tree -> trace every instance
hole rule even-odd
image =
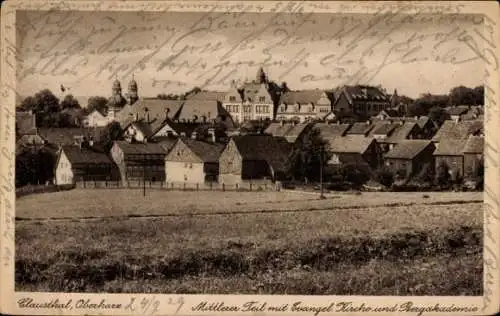
[[[306,178],[310,180],[319,180],[320,168],[326,166],[328,161],[332,155],[328,145],[328,142],[321,137],[319,130],[313,129],[306,133],[302,141],[299,141],[293,150],[288,163],[288,175],[295,179],[305,180]]]
[[[66,95],[62,102],[61,103],[61,108],[64,109],[68,109],[66,108],[73,109],[80,109],[81,107],[78,101],[78,100],[75,99],[74,96],[70,94],[71,95]]]
[[[54,175],[53,173],[55,162],[55,157],[53,153],[45,147],[30,147],[24,149],[18,154],[16,156],[16,186],[23,186],[29,184],[37,185],[38,184],[44,184],[48,181],[52,180]]]
[[[393,184],[394,180],[394,176],[392,172],[386,168],[384,167],[377,171],[376,176],[378,182],[383,185],[387,187],[389,187]]]
[[[438,107],[434,107],[429,110],[429,115],[428,113],[429,118],[440,126],[445,122],[443,121],[450,119],[450,115],[448,113],[444,108]]]
[[[119,123],[115,121],[113,121],[108,124],[104,130],[102,136],[102,144],[106,153],[109,152],[115,140],[119,140],[122,138],[123,132],[123,131]]]
[[[107,110],[107,99],[103,97],[99,96],[92,96],[94,97],[90,97],[88,101],[87,110],[89,113],[96,109],[99,111],[106,112]]]
[[[484,86],[482,85],[480,86],[478,86],[473,89],[474,99],[474,104],[477,105],[484,105]]]
[[[344,179],[344,181],[352,183],[355,187],[358,187],[362,185],[368,181],[370,177],[369,174],[366,169],[365,169],[360,166],[353,164],[345,164],[347,165],[343,165],[341,171],[343,175]]]
[[[442,186],[446,186],[449,185],[450,181],[449,167],[448,166],[445,162],[441,161],[438,165],[438,166],[436,174],[436,178],[438,185]]]
[[[25,110],[32,110],[36,117],[36,121],[38,126],[48,127],[52,127],[57,125],[57,114],[59,113],[60,109],[59,99],[48,89],[44,89],[34,95],[34,96],[25,98],[22,103],[21,107]]]

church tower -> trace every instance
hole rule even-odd
[[[397,93],[397,90],[395,89],[390,101],[391,103],[391,108],[392,108],[396,107],[399,103],[399,97]]]
[[[256,82],[260,84],[267,83],[267,76],[264,71],[262,67],[260,67],[257,73],[256,80]]]
[[[134,81],[134,76],[132,76],[132,80],[129,82],[128,87],[127,97],[128,99],[128,104],[134,104],[138,99],[138,86],[135,80]]]
[[[120,82],[116,79],[113,84],[112,89],[112,95],[108,100],[107,107],[108,105],[108,116],[110,121],[112,121],[116,120],[116,115],[123,107],[127,102],[123,96],[122,94],[122,90]]]

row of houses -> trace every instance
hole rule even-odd
[[[325,124],[273,123],[266,130],[266,135],[232,135],[226,143],[217,142],[215,138],[198,139],[196,134],[190,136],[172,136],[152,138],[145,142],[127,140],[115,141],[110,153],[98,152],[91,146],[78,143],[62,146],[59,152],[55,170],[56,184],[65,184],[85,180],[120,180],[124,182],[137,180],[194,183],[205,183],[216,182],[228,184],[239,184],[251,181],[271,182],[285,178],[288,160],[294,147],[311,128],[318,128],[322,137],[328,142],[332,157],[327,163],[332,166],[339,166],[349,164],[372,171],[385,167],[399,177],[408,179],[418,174],[427,167],[433,167],[437,170],[443,163],[447,166],[452,178],[473,178],[478,175],[483,163],[484,133],[481,121],[465,122],[446,121],[442,128],[430,139],[421,138],[421,130],[404,126],[420,126],[415,122],[387,122],[382,121],[369,124]],[[386,124],[393,125],[394,128],[388,128]]]
[[[139,96],[138,85],[133,78],[129,83],[127,92],[123,95],[120,81],[116,80],[112,83],[111,95],[108,100],[106,109],[94,109],[89,112],[85,111],[83,118],[83,125],[89,127],[104,126],[113,121],[117,121],[125,125],[132,120],[144,119],[151,120],[163,120],[166,116],[174,121],[189,122],[205,122],[219,118],[237,123],[255,120],[294,120],[298,122],[304,122],[316,119],[330,119],[336,116],[349,113],[366,118],[373,116],[383,110],[400,110],[404,106],[408,106],[406,98],[399,98],[396,91],[391,95],[386,94],[380,87],[366,86],[344,86],[336,89],[324,90],[317,89],[309,90],[291,91],[284,82],[280,87],[269,79],[261,67],[257,72],[256,79],[238,84],[233,81],[227,91],[199,91],[187,95],[181,100],[171,100],[156,98],[143,98]]]

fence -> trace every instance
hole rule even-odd
[[[96,189],[101,188],[114,189],[141,189],[145,187],[147,189],[157,189],[183,191],[281,191],[281,183],[279,182],[274,183],[270,181],[246,181],[234,184],[229,184],[214,182],[195,183],[179,182],[153,181],[146,181],[146,182],[139,180],[131,180],[129,181],[79,181],[74,184],[78,188],[83,188]]]
[[[76,186],[71,184],[67,185],[55,185],[52,184],[48,185],[32,185],[21,187],[16,189],[16,197],[20,197],[32,194],[49,193],[74,189],[75,187]]]

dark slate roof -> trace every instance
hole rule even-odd
[[[450,120],[446,120],[441,127],[437,132],[432,139],[434,141],[439,141],[443,139],[467,139],[469,135],[473,135],[478,133],[484,129],[484,124],[482,120],[478,120],[462,121],[457,122]]]
[[[243,99],[245,100],[249,99],[248,100],[254,101],[255,100],[255,96],[259,91],[261,88],[261,86],[262,84],[255,82],[246,82],[248,83],[244,83],[241,89],[243,93]]]
[[[390,136],[387,140],[387,142],[394,143],[396,143],[400,141],[408,138],[412,131],[414,131],[418,132],[419,127],[418,127],[417,123],[413,122],[405,122],[404,124],[397,126]]]
[[[155,137],[148,141],[150,143],[154,143],[158,144],[164,148],[168,152],[172,149],[176,142],[178,138],[179,137],[160,136],[162,137]]]
[[[463,153],[475,153],[479,154],[484,152],[484,137],[471,135],[467,140],[467,141],[463,149]]]
[[[304,131],[304,130],[310,126],[309,124],[305,123],[300,123],[296,124],[293,124],[292,128],[289,130],[287,132],[284,136],[286,140],[292,143],[294,143]]]
[[[193,99],[184,101],[178,113],[174,118],[182,122],[184,120],[191,122],[197,122],[199,123],[208,122],[215,119],[220,115],[228,116],[228,114],[219,102],[215,100],[204,100]]]
[[[282,137],[283,136],[292,128],[292,124],[288,123],[287,123],[273,122],[275,123],[271,123],[265,130],[264,133],[267,134],[278,137]]]
[[[142,120],[138,121],[135,121],[130,124],[135,127],[138,130],[147,138],[151,137],[153,135],[153,131],[151,125],[146,122]]]
[[[170,119],[167,119],[158,126],[153,132],[154,133],[158,132],[159,130],[167,124],[179,135],[183,134],[184,132],[185,136],[190,136],[192,133],[194,131],[205,124],[198,122],[184,122],[174,121]]]
[[[187,100],[199,100],[203,101],[207,100],[214,101],[218,101],[222,102],[223,101],[226,94],[226,92],[210,91],[201,91],[201,92],[191,95],[187,97]]]
[[[285,171],[286,169],[287,162],[292,151],[293,145],[281,137],[275,137],[267,135],[241,135],[239,136],[234,136],[231,138],[234,142],[239,152],[244,160],[262,160],[267,162],[276,171]]]
[[[384,101],[389,102],[389,97],[380,89],[376,87],[368,86],[356,85],[358,86],[344,86],[341,91],[344,92],[349,102],[351,103],[354,101],[373,101],[382,102]]]
[[[422,116],[418,118],[417,121],[418,126],[422,129],[423,128],[427,125],[430,120],[430,118],[426,116]]]
[[[434,146],[431,141],[427,140],[403,140],[394,146],[392,150],[385,154],[384,158],[408,159],[412,159],[421,152],[429,146]]]
[[[78,165],[99,164],[99,165],[106,164],[113,164],[110,158],[105,153],[88,148],[71,145],[65,145],[61,147],[63,151],[72,165],[72,167],[77,167]]]
[[[161,154],[166,155],[168,152],[168,144],[156,143],[130,143],[126,141],[115,141],[115,144],[119,146],[125,155],[134,154]]]
[[[335,153],[357,153],[361,154],[365,153],[368,148],[373,141],[374,143],[374,139],[365,137],[362,135],[348,135],[344,136],[337,136],[327,139],[331,151]]]
[[[446,111],[451,115],[461,115],[466,113],[469,111],[469,107],[467,106],[456,106],[452,107],[446,108]]]
[[[21,111],[17,111],[15,119],[16,119],[16,124],[20,135],[32,134],[36,133],[36,116],[30,112]]]
[[[143,98],[131,105],[127,105],[117,113],[117,119],[123,127],[135,120],[140,119],[146,119],[149,115],[149,122],[163,122],[167,117],[167,112],[169,118],[174,117],[178,112],[182,104],[182,101],[176,100],[166,100],[154,98]]]
[[[283,94],[280,98],[280,104],[306,104],[310,103],[313,104],[317,104],[317,103],[325,92],[322,90],[316,89],[314,90],[310,90],[290,91]],[[328,104],[331,104],[330,100]]]
[[[302,133],[309,125],[308,123],[296,123],[298,124],[290,123],[271,123],[266,129],[263,133],[278,137],[284,137],[290,142],[294,143]]]
[[[369,124],[368,124],[365,122],[355,122],[347,132],[346,135],[367,135],[374,126],[375,125]]]
[[[381,128],[382,127],[388,124],[391,125],[393,124],[390,121],[386,120],[373,120],[371,123],[372,128],[369,131],[368,136],[372,136],[376,134],[375,132]]]
[[[464,140],[458,139],[448,138],[441,141],[440,141],[438,146],[434,153],[435,156],[461,156],[465,144]]]
[[[70,145],[75,143],[75,137],[84,137],[89,140],[92,135],[93,141],[99,141],[106,127],[91,127],[87,128],[38,128],[38,134],[49,143],[56,145]]]
[[[350,126],[349,124],[340,124],[332,123],[334,124],[322,123],[316,123],[313,127],[319,130],[320,134],[324,139],[329,138],[337,136],[341,136],[345,135]]]
[[[379,125],[374,128],[372,134],[375,135],[384,135],[389,136],[398,126],[398,124],[396,123],[385,123]]]
[[[207,142],[199,140],[195,140],[190,138],[182,138],[178,140],[181,141],[188,147],[200,158],[205,162],[212,163],[218,163],[219,158],[225,146],[224,144]]]

